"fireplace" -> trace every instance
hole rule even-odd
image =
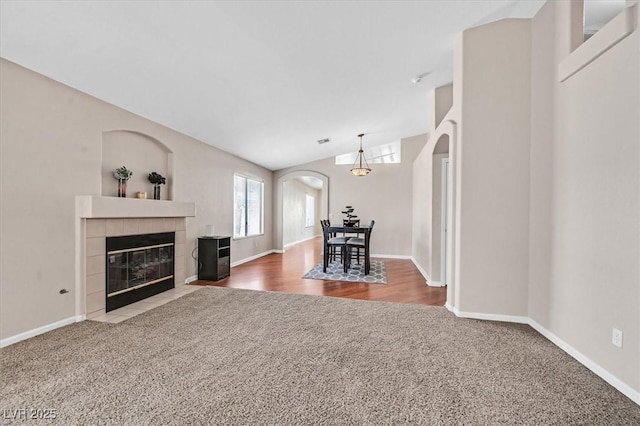
[[[77,271],[76,289],[79,297],[76,301],[76,315],[91,319],[99,317],[106,313],[106,276],[108,267],[106,238],[175,232],[173,276],[174,286],[178,287],[186,283],[186,255],[187,251],[186,226],[187,218],[195,217],[195,203],[185,202],[95,196],[76,196],[76,239]]]
[[[170,289],[175,287],[175,267],[174,263],[175,245],[175,232],[167,232],[150,234],[106,237],[106,312],[122,307]]]

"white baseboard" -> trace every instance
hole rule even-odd
[[[401,255],[381,254],[371,254],[370,257],[373,258],[383,258],[398,259],[402,259],[411,260],[412,258],[411,256]]]
[[[457,316],[463,318],[476,319],[494,321],[516,323],[529,324],[530,319],[524,316],[520,316],[497,314],[477,313],[461,311],[454,307],[451,308],[452,312]]]
[[[188,284],[194,281],[198,280],[198,279],[197,275],[193,275],[188,277],[185,279],[185,284]]]
[[[412,261],[414,265],[425,279],[426,284],[429,285],[430,278],[428,273],[423,269],[421,265],[419,265],[415,258],[412,255],[410,259]]]
[[[519,316],[492,314],[465,312],[461,311],[451,305],[447,302],[445,306],[448,310],[453,312],[456,316],[465,318],[527,324],[530,326],[558,347],[612,386],[636,403],[640,406],[640,391],[634,389],[613,375],[569,344],[531,318],[523,316]]]
[[[79,315],[71,317],[40,327],[0,340],[0,348],[5,347],[10,345],[44,333],[76,322],[80,322],[85,320],[85,315]]]
[[[633,401],[640,406],[640,391],[634,389],[617,378],[582,353],[531,318],[529,318],[528,324],[538,332],[576,360],[586,367],[594,373]]]
[[[309,240],[317,238],[323,236],[321,235],[314,235],[310,237],[308,237],[306,238],[301,240],[286,244],[284,247],[285,252],[288,248],[289,248],[293,246]]]
[[[277,251],[272,249],[255,255],[250,257],[233,262],[232,262],[230,266],[233,267],[240,265],[259,258],[273,253],[277,253]]]
[[[410,259],[425,279],[428,286],[435,287],[444,287],[445,285],[440,282],[434,281],[432,281],[428,273],[419,265],[414,257],[410,257]]]

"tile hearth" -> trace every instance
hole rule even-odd
[[[175,288],[118,309],[106,313],[96,312],[87,316],[87,320],[95,321],[99,322],[118,323],[174,300],[203,288],[202,286],[182,285]]]

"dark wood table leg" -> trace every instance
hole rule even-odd
[[[329,247],[327,243],[327,238],[325,234],[323,245],[324,245],[323,250],[324,255],[323,256],[323,272],[326,273],[327,268],[328,264],[329,252]]]
[[[365,251],[365,275],[368,275],[370,272],[370,254],[368,248]]]
[[[344,273],[347,273],[350,265],[351,253],[351,247],[346,244],[343,247],[342,252],[343,256],[342,257],[343,265],[343,269]]]
[[[370,248],[369,250],[370,244],[370,229],[369,231],[365,233],[365,275],[368,275],[370,271]]]

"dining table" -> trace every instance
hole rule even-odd
[[[346,226],[342,225],[338,226],[330,225],[323,228],[324,253],[323,260],[323,270],[325,273],[329,262],[329,247],[327,243],[331,237],[335,236],[356,237],[352,234],[364,235],[365,265],[364,274],[368,275],[370,271],[370,243],[371,227],[367,225],[365,226]],[[343,256],[343,262],[344,272],[347,272],[350,260]],[[345,246],[342,250],[346,250]]]

